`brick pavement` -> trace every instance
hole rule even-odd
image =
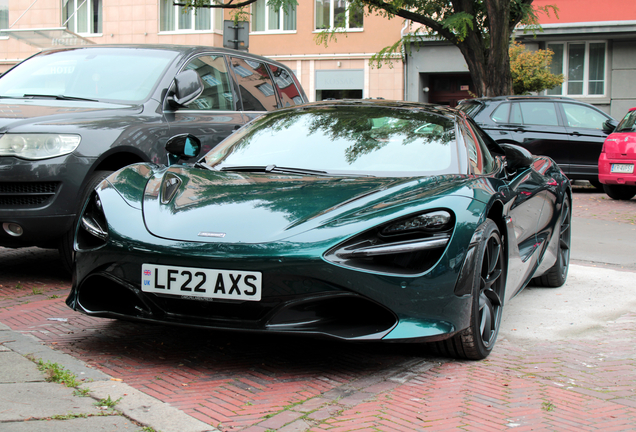
[[[578,217],[619,222],[636,225],[636,197],[626,201],[613,200],[603,192],[590,186],[586,183],[580,184],[577,182],[573,187],[573,217]]]
[[[262,432],[271,431],[458,431],[631,431],[636,430],[636,348],[634,344],[636,313],[628,313],[608,323],[592,337],[559,341],[514,343],[502,337],[488,360],[480,362],[461,362],[435,357],[416,346],[349,344],[301,338],[246,335],[140,324],[86,317],[68,309],[63,301],[71,283],[56,266],[55,251],[38,260],[4,260],[0,265],[0,320],[15,330],[34,335],[48,345],[69,354],[138,389],[224,431]],[[591,190],[575,193],[573,205],[575,216],[611,219],[632,224],[636,200],[606,203],[604,195]],[[598,211],[604,205],[613,206],[611,211]]]
[[[394,345],[361,345],[297,338],[245,335],[149,325],[86,317],[68,309],[61,298],[53,298],[47,294],[0,300],[0,320],[15,330],[34,335],[48,345],[69,354],[132,386],[224,431],[264,432],[270,430],[284,431],[387,431],[448,430],[489,431],[511,429],[518,431],[632,431],[636,422],[636,348],[634,344],[636,313],[627,314],[608,324],[594,338],[518,345],[502,338],[490,358],[481,362],[465,362],[436,358],[416,346]]]

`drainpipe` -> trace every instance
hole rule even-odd
[[[407,63],[408,62],[404,61],[403,66],[403,78],[404,92],[403,97],[404,101],[407,101],[408,89],[407,90],[408,76],[408,72]],[[401,30],[401,38],[403,42],[403,40],[410,23],[410,20],[405,20],[404,26]],[[404,43],[402,43],[401,52],[402,50],[402,55],[404,59],[408,59],[405,52]]]

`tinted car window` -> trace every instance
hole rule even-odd
[[[178,54],[174,52],[157,50],[125,50],[104,48],[98,49],[87,48],[65,52],[55,51],[36,56],[20,64],[3,76],[0,82],[0,92],[1,96],[20,97],[27,95],[51,95],[100,100],[109,100],[130,102],[146,100],[167,67]]]
[[[188,109],[209,110],[234,110],[235,108],[233,95],[231,87],[230,80],[224,56],[220,55],[214,56],[201,56],[189,62],[185,69],[195,70],[200,77],[204,85],[204,90],[201,96],[200,96],[187,106]]]
[[[504,123],[508,122],[508,120],[510,109],[510,104],[506,103],[499,105],[491,115],[491,119],[496,122],[499,123]]]
[[[401,110],[379,107],[372,110],[345,106],[331,110],[318,107],[310,111],[283,111],[260,118],[231,136],[205,156],[206,163],[219,169],[230,169],[236,165],[262,167],[272,166],[338,172],[374,172],[379,174],[404,175],[408,173],[429,173],[450,172],[458,166],[453,163],[456,159],[455,130],[453,121],[444,116],[426,113],[413,113],[409,110]]]
[[[466,143],[469,157],[469,160],[475,174],[483,174],[491,172],[493,167],[493,159],[485,144],[474,130],[464,125],[462,125],[461,129]]]
[[[523,120],[523,124],[557,126],[558,124],[558,120],[556,110],[554,103],[548,102],[524,102],[519,104]]]
[[[303,101],[299,90],[296,86],[292,77],[287,70],[273,65],[269,65],[272,74],[277,85],[280,90],[280,94],[283,107],[286,107],[303,103]]]
[[[631,132],[636,130],[636,109],[627,113],[626,115],[616,127],[616,132]]]
[[[232,57],[231,63],[237,79],[243,104],[243,110],[248,111],[268,111],[276,109],[279,106],[275,95],[276,91],[273,83],[269,75],[267,65],[261,62]]]
[[[567,103],[562,104],[565,114],[567,126],[572,127],[581,127],[597,129],[603,129],[603,124],[607,119],[607,117],[595,110],[585,106]]]
[[[519,103],[514,103],[516,104],[512,104],[511,111],[510,119],[510,123],[517,124],[522,124],[523,120]]]

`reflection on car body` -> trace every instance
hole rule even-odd
[[[81,218],[106,228],[106,239],[80,226],[76,235],[77,259],[73,287],[66,304],[88,315],[239,331],[302,334],[358,341],[429,342],[444,355],[473,359],[484,359],[494,347],[505,303],[533,280],[552,287],[564,284],[569,264],[571,193],[568,177],[548,158],[511,145],[499,146],[461,112],[423,104],[381,101],[335,101],[302,105],[269,113],[249,123],[193,164],[186,160],[184,141],[196,142],[194,135],[177,136],[167,142],[176,160],[169,166],[135,164],[116,172],[100,184],[86,202]]]
[[[183,133],[195,133],[201,141],[203,150],[207,151],[251,119],[267,111],[307,102],[306,96],[290,69],[281,64],[255,55],[221,48],[159,45],[100,45],[48,50],[34,55],[5,73],[0,79],[0,220],[0,246],[11,247],[37,246],[59,247],[67,267],[72,265],[71,241],[79,205],[99,182],[110,173],[131,163],[142,162],[167,163],[164,146],[170,136]]]

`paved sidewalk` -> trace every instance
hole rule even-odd
[[[33,337],[19,333],[0,323],[0,429],[4,432],[76,432],[129,431],[194,432],[215,431],[216,429],[183,413],[167,404],[142,393],[119,381],[114,381],[107,375],[86,365],[67,354],[63,354],[43,345]],[[40,371],[33,359],[60,367],[73,374],[83,383],[76,388],[70,388],[61,383],[47,382],[45,372]],[[117,401],[113,409],[104,404],[104,400]]]

